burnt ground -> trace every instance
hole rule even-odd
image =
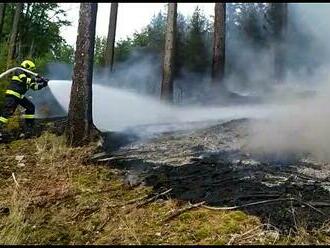
[[[96,164],[104,164],[125,172],[125,181],[128,186],[135,187],[141,184],[153,187],[155,193],[172,189],[165,197],[196,203],[204,200],[208,206],[222,207],[235,206],[247,213],[261,218],[264,223],[269,223],[280,229],[283,233],[287,233],[292,229],[302,227],[308,230],[319,228],[326,222],[330,222],[330,165],[313,160],[305,154],[283,154],[279,156],[268,154],[261,156],[250,154],[246,151],[247,126],[257,120],[242,119],[225,122],[211,123],[209,128],[206,124],[192,124],[194,130],[176,131],[171,131],[149,136],[140,134],[149,128],[145,126],[122,133],[104,133],[103,152],[94,155],[91,160]],[[39,136],[44,130],[60,135],[64,132],[65,118],[38,120],[35,136]],[[18,139],[19,131],[12,133],[7,142]],[[257,203],[256,205],[244,206],[241,205]]]
[[[92,161],[124,170],[126,174],[125,182],[132,187],[142,184],[152,186],[156,192],[162,192],[168,189],[173,189],[168,195],[173,198],[194,203],[205,201],[207,205],[216,207],[237,206],[244,212],[260,217],[264,223],[269,223],[275,226],[285,233],[292,229],[303,227],[309,230],[320,227],[326,222],[330,220],[330,165],[312,160],[305,154],[284,154],[277,156],[271,154],[257,155],[249,154],[245,148],[247,134],[247,126],[256,120],[241,119],[218,124],[193,130],[168,132],[141,140],[138,135],[113,133],[106,134],[104,144],[105,152],[94,156]],[[257,202],[257,205],[241,206]]]

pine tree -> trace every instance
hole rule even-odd
[[[69,145],[76,146],[80,146],[89,142],[93,136],[93,132],[95,129],[92,118],[92,86],[93,66],[93,62],[95,39],[96,20],[97,12],[97,3],[81,3],[79,20],[78,33],[76,45],[75,60],[73,75],[73,81],[70,100],[68,118],[68,122],[66,130],[67,142]]]
[[[15,58],[15,49],[17,44],[18,30],[19,26],[19,22],[22,12],[24,4],[22,3],[16,3],[15,6],[15,12],[12,29],[9,42],[9,48],[7,58],[7,68],[10,68],[12,65]]]
[[[200,7],[196,7],[188,26],[188,31],[185,50],[186,51],[185,56],[185,66],[191,71],[199,73],[204,73],[208,69],[210,65],[210,61],[208,55],[208,51],[205,40],[207,31],[208,23],[206,18],[199,8]]]
[[[226,4],[224,3],[215,3],[215,8],[214,31],[213,49],[212,72],[212,79],[213,83],[218,84],[222,82],[224,77],[225,59],[225,35],[226,27],[225,23],[226,19]]]
[[[173,102],[173,88],[174,58],[175,50],[176,30],[177,8],[177,3],[169,3],[168,6],[167,24],[166,29],[165,40],[165,44],[163,64],[163,70],[161,86],[161,99],[169,102]]]
[[[0,3],[0,36],[2,35],[2,31],[4,20],[5,13],[6,7],[6,3]]]
[[[114,56],[115,39],[116,31],[117,15],[118,7],[118,3],[111,3],[111,7],[110,14],[109,23],[108,34],[107,39],[105,52],[104,57],[104,61],[105,65],[110,66],[110,68],[111,72],[113,68]]]
[[[285,75],[285,49],[287,25],[288,11],[288,7],[287,3],[271,3],[269,12],[270,12],[271,21],[273,26],[273,31],[272,35],[273,41],[274,65],[274,77],[275,83],[282,83],[284,79]]]

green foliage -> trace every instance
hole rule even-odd
[[[47,61],[51,60],[69,63],[73,63],[73,48],[67,44],[60,35],[60,28],[71,24],[66,19],[66,15],[65,11],[61,9],[57,3],[25,3],[20,19],[18,33],[18,37],[15,51],[16,65],[23,59],[29,58],[43,61]],[[6,59],[8,41],[12,27],[14,11],[14,4],[8,2],[6,5],[3,29],[1,35],[1,51],[0,56],[2,63],[5,63]],[[1,63],[0,68],[1,69],[6,68]]]
[[[234,33],[240,34],[240,37],[244,37],[246,43],[257,48],[267,48],[271,40],[271,33],[270,28],[272,24],[268,23],[269,22],[266,18],[267,9],[265,5],[261,3],[255,4],[257,3],[237,3],[228,6],[228,13],[230,17],[227,27],[229,33],[236,32]],[[230,36],[228,43],[235,43],[235,39],[240,39],[236,36]]]
[[[73,63],[74,55],[74,50],[72,46],[68,45],[60,35],[60,28],[71,24],[66,19],[66,12],[60,8],[59,4],[55,3],[24,3],[24,7],[20,19],[18,30],[18,37],[15,45],[15,58],[14,65],[19,65],[23,59],[31,59],[36,63],[38,72],[43,73],[47,64],[50,62],[56,62]],[[14,3],[6,3],[4,22],[0,38],[0,72],[6,71],[7,65],[8,41],[11,33],[14,14]],[[9,79],[4,79],[0,81],[0,110],[2,106],[4,94],[3,93],[5,88],[8,83]]]
[[[53,61],[62,62],[69,64],[73,64],[74,62],[74,50],[73,46],[69,45],[64,41],[62,41],[59,46],[57,46],[52,57]]]
[[[183,67],[195,72],[203,72],[210,66],[211,56],[210,34],[210,23],[200,9],[197,7],[191,19],[186,19],[182,14],[178,13],[177,20],[177,34],[175,60],[175,75],[180,77],[180,72]],[[139,32],[135,32],[132,36],[117,42],[115,49],[115,63],[122,62],[127,60],[134,49],[143,47],[145,51],[162,55],[165,41],[166,21],[166,15],[161,11],[156,15],[154,15],[149,24]],[[98,49],[95,56],[98,57]]]
[[[133,48],[132,47],[132,40],[129,38],[128,38],[124,40],[119,40],[116,45],[115,49],[114,58],[115,62],[121,62],[126,61],[131,53]]]
[[[58,50],[64,40],[60,35],[60,28],[71,24],[65,18],[65,12],[61,9],[57,3],[30,3],[25,5],[24,13],[20,21],[20,35],[22,42],[24,45],[21,52],[23,57],[28,56],[41,56],[49,52],[49,51],[54,52]]]
[[[97,65],[103,65],[104,63],[104,55],[106,47],[106,38],[104,37],[98,37],[97,35],[95,42],[94,59],[94,63]]]
[[[38,72],[41,74],[45,73],[46,65],[52,61],[53,61],[53,57],[51,53],[47,53],[45,54],[41,57],[35,57],[34,60],[37,67]]]
[[[175,47],[176,45],[175,62],[175,66],[174,75],[176,76],[180,76],[181,69],[183,68],[185,61],[185,44],[187,25],[185,17],[182,14],[178,13],[177,18],[177,29],[176,42]]]
[[[133,35],[133,41],[132,45],[135,47],[145,47],[150,46],[150,48],[152,43],[151,43],[148,36],[148,32],[147,29],[143,29],[141,33],[135,32]]]
[[[206,71],[210,66],[210,59],[209,54],[207,50],[205,39],[209,27],[209,23],[203,12],[197,7],[196,8],[190,20],[188,28],[188,35],[186,43],[185,54],[185,63],[188,69],[193,72],[202,73]]]
[[[154,16],[151,21],[151,22],[147,27],[147,35],[149,42],[151,48],[156,51],[161,51],[164,47],[165,40],[166,20],[166,16],[161,12],[159,12],[158,15]]]

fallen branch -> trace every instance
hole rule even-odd
[[[308,203],[291,197],[289,198],[283,198],[267,200],[259,201],[245,204],[237,206],[225,207],[213,207],[205,205],[205,201],[200,202],[195,204],[190,204],[189,202],[189,205],[183,208],[178,210],[174,210],[168,217],[163,220],[163,222],[168,221],[178,216],[184,212],[185,212],[198,207],[202,207],[211,210],[234,210],[246,207],[253,206],[270,203],[275,202],[287,201],[291,201],[291,202],[295,201],[301,204],[309,207],[315,211],[325,216],[327,216],[326,214],[318,209],[310,203]],[[321,202],[317,202],[317,204],[324,207],[326,206],[330,206],[330,204],[328,203]]]
[[[87,218],[89,216],[95,213],[96,212],[100,211],[100,208],[98,207],[91,207],[93,208],[88,208],[82,209],[82,210],[77,212],[73,217],[72,215],[72,219],[75,220],[82,215],[85,216],[81,219],[83,220]]]
[[[294,198],[278,198],[280,199],[276,199],[260,201],[250,203],[237,206],[225,207],[213,207],[205,205],[201,206],[204,208],[211,210],[234,210],[249,206],[251,206],[263,204],[274,202],[282,201],[286,201],[295,200]]]
[[[185,212],[195,208],[201,207],[205,202],[206,201],[204,201],[194,204],[189,203],[189,205],[183,208],[176,210],[172,211],[172,213],[166,218],[161,222],[164,222],[169,221]]]
[[[173,190],[171,189],[173,188],[171,188],[167,190],[152,197],[148,199],[144,202],[141,203],[136,206],[138,208],[143,206],[158,199],[161,196],[165,195]]]
[[[150,197],[150,194],[142,197],[130,200],[124,203],[117,204],[113,205],[108,205],[107,207],[113,208],[116,207],[121,207],[133,204],[138,202],[145,201],[135,206],[138,208],[143,206],[149,203],[158,199],[159,197],[168,193],[173,190],[172,189],[172,188],[170,189],[165,191],[154,196]]]
[[[298,200],[295,201],[297,201],[303,205],[305,205],[309,207],[315,211],[319,213],[324,216],[327,216],[325,213],[320,210],[316,208],[310,204],[309,203]]]
[[[262,201],[254,202],[237,206],[227,207],[212,207],[205,205],[201,206],[204,208],[211,210],[234,210],[239,209],[245,207],[258,205],[265,204],[273,202],[288,201],[294,201],[298,202],[302,205],[308,206],[309,207],[315,211],[325,216],[327,216],[325,213],[316,208],[310,204],[294,198],[281,198],[277,199],[267,200]]]
[[[330,207],[330,203],[326,202],[310,202],[308,203],[315,207]]]

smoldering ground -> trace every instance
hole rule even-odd
[[[294,56],[303,60],[297,62],[305,65],[296,70],[287,71],[286,85],[278,87],[278,91],[272,95],[272,100],[280,104],[290,99],[291,103],[287,105],[279,112],[271,114],[267,120],[250,127],[250,133],[249,148],[254,152],[260,154],[277,154],[278,157],[291,153],[306,154],[312,155],[313,157],[326,162],[330,162],[330,112],[328,107],[330,103],[330,83],[329,62],[330,47],[328,43],[329,38],[328,25],[329,18],[326,12],[330,10],[330,4],[292,4],[290,13],[292,18],[291,28],[290,32],[294,32],[298,25],[303,28],[308,41],[303,41],[295,40],[292,34],[289,46],[291,49],[287,56],[287,60],[291,63],[289,68],[294,68]],[[306,88],[310,94],[306,94],[305,97],[297,98],[293,92],[307,92]]]
[[[161,55],[147,53],[142,49],[134,50],[127,62],[116,64],[113,72],[109,73],[108,69],[94,68],[94,120],[98,126],[106,130],[118,131],[136,126],[155,124],[152,132],[164,132],[168,127],[172,130],[176,128],[174,123],[185,123],[189,122],[227,120],[239,118],[262,118],[267,120],[250,127],[249,149],[253,152],[257,151],[261,153],[273,152],[281,154],[289,151],[302,153],[309,152],[322,159],[328,159],[330,152],[328,142],[330,134],[328,129],[329,123],[328,98],[330,94],[329,81],[329,62],[330,48],[328,44],[328,17],[324,12],[330,8],[330,4],[289,4],[289,21],[285,59],[286,75],[285,82],[281,85],[274,85],[273,76],[274,61],[271,46],[261,49],[248,42],[242,33],[230,34],[235,37],[235,42],[229,43],[226,48],[227,62],[231,64],[232,71],[227,69],[227,75],[224,83],[232,94],[224,94],[224,88],[213,89],[210,83],[209,71],[205,74],[198,74],[190,72],[184,68],[179,77],[175,79],[174,86],[175,104],[180,106],[167,105],[159,101],[161,74]],[[70,85],[52,81],[50,85],[51,90],[64,109],[68,107],[69,99]],[[68,79],[68,68],[60,64],[56,69],[50,67],[49,74],[52,79]],[[163,123],[168,124],[165,129]]]

